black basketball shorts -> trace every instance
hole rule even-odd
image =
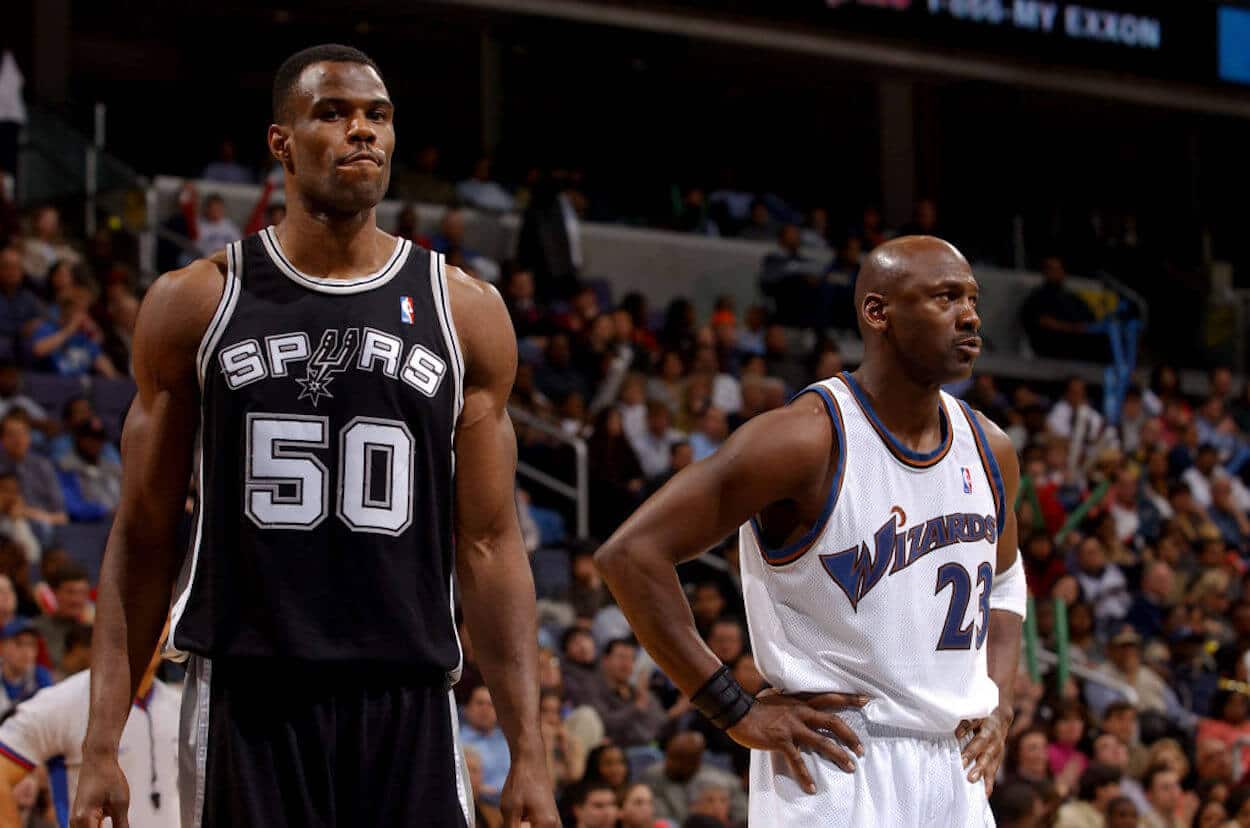
[[[445,681],[439,676],[414,674],[392,666],[308,666],[264,660],[211,660],[191,657],[182,708],[179,784],[183,828],[350,828],[378,826],[432,826],[458,828],[472,825],[472,799],[457,736],[456,708]]]

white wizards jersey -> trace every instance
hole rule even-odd
[[[797,541],[779,550],[764,547],[754,518],[740,529],[740,561],[751,644],[759,670],[771,685],[787,692],[853,692],[871,697],[864,714],[872,722],[928,732],[951,732],[962,719],[986,716],[998,705],[998,689],[987,673],[986,637],[999,527],[1003,518],[1003,483],[997,464],[971,409],[944,391],[941,395],[941,440],[937,449],[925,455],[907,449],[885,428],[855,380],[845,372],[806,389],[819,394],[831,418],[838,447],[838,465],[821,520]]]

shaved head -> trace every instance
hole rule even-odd
[[[966,258],[951,244],[933,236],[905,236],[883,243],[865,257],[855,285],[855,301],[858,326],[865,346],[865,363],[882,362],[921,385],[941,385],[970,375],[973,360],[980,351],[980,319],[976,311],[979,289]]]
[[[864,298],[871,293],[887,297],[912,277],[954,267],[971,272],[965,257],[950,243],[932,236],[904,236],[886,242],[873,249],[864,259],[856,282],[854,300],[861,333],[864,334]]]

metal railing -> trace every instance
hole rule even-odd
[[[1067,667],[1068,672],[1088,682],[1092,682],[1112,689],[1124,696],[1125,700],[1131,704],[1136,705],[1138,701],[1138,694],[1134,687],[1101,672],[1079,664],[1069,663]],[[1039,648],[1036,653],[1039,665],[1044,665],[1048,668],[1058,666],[1060,661],[1059,656],[1054,652]]]
[[[589,499],[588,456],[586,442],[582,439],[570,436],[560,429],[516,407],[510,406],[508,410],[512,419],[572,448],[575,458],[575,481],[571,484],[561,480],[546,472],[522,461],[517,461],[517,475],[534,482],[574,502],[576,519],[576,535],[579,540],[589,537]]]

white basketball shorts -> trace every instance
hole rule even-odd
[[[960,747],[954,735],[931,734],[870,723],[859,710],[841,711],[838,715],[859,735],[866,754],[861,758],[852,756],[856,763],[854,773],[847,773],[819,755],[805,750],[802,754],[818,791],[807,795],[793,777],[783,755],[752,750],[751,763],[749,825],[753,828],[824,826],[858,828],[989,828],[995,825],[982,781],[969,783],[960,759]]]

